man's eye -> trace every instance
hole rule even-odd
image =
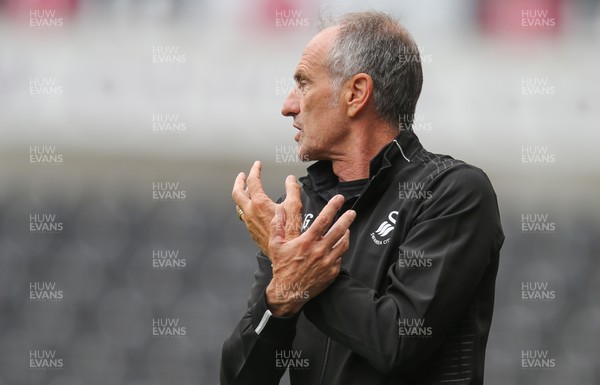
[[[297,86],[300,91],[303,91],[305,89],[306,85],[306,81],[302,79],[297,81]]]

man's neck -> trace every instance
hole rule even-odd
[[[382,127],[370,127],[374,131],[360,130],[354,137],[349,139],[349,148],[344,155],[336,159],[332,159],[332,167],[335,174],[341,182],[365,179],[369,177],[370,167],[370,162],[384,146],[393,140],[395,136],[391,130],[387,130]]]

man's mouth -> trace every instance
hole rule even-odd
[[[303,129],[300,127],[296,125],[293,125],[298,131],[294,138],[295,141],[298,142],[302,133],[303,133]]]

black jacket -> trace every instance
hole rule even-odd
[[[292,385],[352,385],[483,384],[485,349],[493,312],[494,290],[500,249],[504,239],[494,191],[484,171],[448,156],[433,154],[425,150],[414,133],[405,131],[383,149],[371,162],[369,182],[359,197],[345,202],[342,211],[353,208],[358,214],[350,229],[352,242],[343,257],[341,273],[327,289],[306,303],[299,315],[289,318],[276,318],[268,311],[264,292],[272,276],[270,260],[259,253],[257,270],[245,314],[223,346],[221,366],[221,385],[243,384],[276,385],[288,366]],[[308,167],[308,177],[301,178],[303,211],[306,225],[316,217],[326,203],[326,194],[337,182],[329,161],[320,161]]]

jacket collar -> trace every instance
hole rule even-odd
[[[399,133],[394,140],[384,146],[370,162],[370,166],[369,179],[373,179],[377,175],[382,174],[393,165],[400,167],[407,163],[406,157],[409,159],[421,145],[416,135],[412,130]],[[338,177],[334,174],[331,160],[320,160],[313,164],[307,168],[307,176],[300,178],[300,182],[308,186],[318,193],[326,191],[337,185],[338,181]]]

